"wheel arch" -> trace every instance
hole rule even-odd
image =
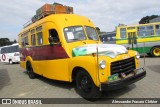
[[[80,66],[77,66],[73,68],[71,75],[71,82],[75,82],[76,76],[79,71],[80,73],[80,70],[82,70],[87,73],[88,73],[92,80],[96,86],[99,86],[97,82],[97,78],[93,78],[98,76],[95,76],[89,73],[92,73],[90,72],[86,69],[85,68]]]
[[[77,74],[80,70],[84,70],[86,72],[88,71],[82,67],[78,66],[77,66],[73,68],[71,75],[71,80],[73,83],[75,79]]]
[[[26,58],[26,62],[25,66],[27,70],[27,64],[29,64],[29,62],[32,66],[32,58],[29,56],[27,56]]]
[[[27,71],[30,70],[29,65],[29,63],[31,67],[31,62],[28,60],[26,63],[26,69]]]
[[[152,57],[156,57],[153,52],[154,48],[160,48],[160,45],[156,45],[154,46],[150,49],[150,53]]]
[[[152,49],[156,47],[160,47],[160,45],[156,45],[152,47],[151,46],[150,53]]]

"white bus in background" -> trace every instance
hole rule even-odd
[[[0,58],[1,62],[10,63],[11,64],[15,63],[19,63],[20,62],[20,58],[19,47],[18,43],[17,43],[10,45],[1,47],[0,50]]]

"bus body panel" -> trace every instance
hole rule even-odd
[[[69,77],[68,73],[69,75],[68,68],[68,61],[70,60],[66,59],[60,59],[58,60],[51,60],[37,61],[33,61],[32,63],[34,72],[45,77],[52,79],[64,81],[69,81]]]
[[[52,46],[47,45],[43,46],[31,47],[26,48],[22,48],[20,49],[21,57],[21,61],[26,61],[21,63],[22,67],[27,66],[24,64],[26,64],[25,62],[29,61],[32,65],[34,72],[38,74],[49,78],[53,78],[57,80],[61,80],[68,81],[68,79],[69,77],[67,76],[68,74],[66,70],[68,69],[68,59],[69,57],[62,46],[56,45]],[[57,72],[59,73],[56,73]]]
[[[70,60],[69,67],[69,71],[71,71],[69,75],[70,75],[70,78],[72,82],[72,73],[74,68],[79,67],[85,69],[89,73],[93,80],[96,86],[99,87],[100,84],[98,83],[104,83],[108,81],[108,77],[111,76],[111,72],[108,71],[112,71],[111,70],[110,66],[112,62],[120,61],[120,60],[124,59],[124,56],[128,56],[130,58],[134,58],[135,56],[135,51],[130,50],[127,54],[119,55],[115,58],[113,59],[109,57],[103,56],[99,56],[98,58],[99,62],[101,60],[105,60],[103,59],[107,60],[107,63],[106,64],[107,68],[102,70],[101,68],[100,70],[98,65],[97,67],[97,57],[93,56],[81,56],[75,57]],[[139,64],[138,60],[135,60],[135,64],[136,68],[139,68]],[[100,72],[99,73],[99,74],[96,73]]]

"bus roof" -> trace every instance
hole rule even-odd
[[[0,49],[6,47],[14,46],[18,45],[18,43],[14,43],[14,44],[1,47],[0,48]]]
[[[53,22],[58,26],[62,28],[70,26],[85,25],[94,26],[92,22],[87,18],[84,16],[82,16],[74,14],[52,14],[48,16],[47,16],[42,19],[41,18],[38,22],[37,20],[36,22],[31,24],[23,29],[19,34],[21,34],[23,32],[38,26],[45,22]]]
[[[142,24],[131,25],[121,26],[116,26],[119,28],[134,27],[143,26],[153,25],[158,24],[160,24],[160,22],[156,22],[152,23]]]

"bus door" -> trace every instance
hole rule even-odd
[[[128,32],[128,41],[129,47],[133,50],[134,50],[138,51],[138,47],[137,42],[136,32]]]

